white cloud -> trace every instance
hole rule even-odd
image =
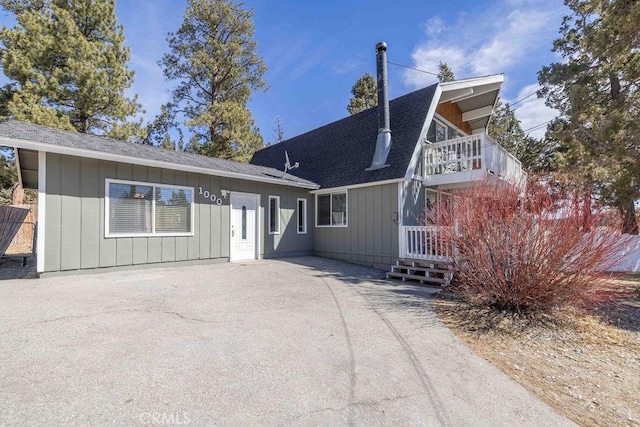
[[[427,35],[434,35],[443,32],[446,28],[445,22],[443,20],[440,16],[435,16],[430,19],[424,24],[424,30]]]
[[[518,62],[524,56],[529,54],[529,47],[536,44],[535,40],[540,38],[540,34],[549,19],[550,11],[531,10],[515,10],[508,15],[506,21],[510,23],[506,29],[501,26],[494,35],[487,41],[483,43],[478,52],[469,52],[472,57],[472,71],[478,75],[485,75],[503,72]]]
[[[429,19],[424,25],[426,39],[414,47],[412,54],[412,67],[436,73],[439,62],[446,62],[458,78],[463,78],[502,73],[507,76],[501,95],[505,101],[516,102],[540,88],[537,83],[531,84],[536,79],[535,74],[543,63],[540,57],[549,53],[552,41],[557,37],[561,16],[567,11],[560,0],[540,2],[536,0],[499,0],[485,10],[462,12],[447,24],[439,15]],[[544,105],[544,100],[534,95],[513,106],[524,130],[533,128],[555,118],[558,112]],[[437,81],[435,76],[407,69],[403,74],[404,83],[412,89],[423,87]],[[546,125],[530,131],[530,136],[538,138],[544,136]],[[515,95],[518,86],[525,84]]]
[[[437,72],[437,67],[440,62],[446,62],[449,67],[453,70],[461,70],[466,68],[468,62],[466,54],[464,50],[454,47],[441,47],[428,45],[417,48],[412,55],[415,64],[414,67],[418,69],[433,72]],[[422,87],[437,81],[436,77],[430,74],[413,70],[407,70],[404,74],[405,83],[417,87]]]
[[[432,72],[437,72],[437,66],[440,61],[447,63],[458,78],[501,73],[507,73],[534,55],[535,50],[543,47],[547,52],[550,48],[548,41],[553,39],[557,33],[559,18],[564,11],[562,4],[557,0],[553,1],[553,5],[525,0],[501,0],[488,9],[473,14],[461,13],[452,24],[446,25],[439,16],[430,19],[424,26],[427,39],[415,46],[412,55],[413,67]],[[422,73],[407,70],[404,75],[404,81],[407,86],[414,88],[422,87],[426,84],[434,82],[435,78],[428,78]]]
[[[520,120],[522,128],[531,136],[535,138],[542,138],[545,134],[548,122],[552,120],[558,115],[558,111],[549,107],[544,104],[544,99],[538,98],[534,95],[525,99],[513,107],[515,111],[516,117]],[[541,88],[538,84],[532,84],[522,88],[518,94],[516,99],[508,101],[515,102],[526,97]]]

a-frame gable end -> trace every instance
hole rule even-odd
[[[442,94],[442,90],[439,84],[436,88],[428,111],[423,124],[418,140],[416,141],[413,154],[406,170],[404,180],[410,180],[413,176],[414,172],[420,158],[423,143],[426,139],[430,125],[433,119]]]

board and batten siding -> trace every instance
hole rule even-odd
[[[316,227],[313,222],[315,238],[315,253],[319,256],[382,268],[386,268],[395,262],[399,255],[398,217],[398,183],[393,183],[348,189],[348,227]]]
[[[144,166],[48,153],[46,157],[46,204],[44,249],[45,253],[44,272],[50,272],[130,266],[159,263],[210,260],[228,261],[230,249],[230,200],[228,196],[220,207],[199,194],[199,186],[220,198],[221,190],[260,194],[260,256],[266,258],[282,256],[308,255],[313,252],[312,218],[313,196],[305,189]],[[194,235],[174,237],[123,237],[105,238],[105,179],[114,179],[194,187]],[[268,235],[267,210],[269,194],[280,196],[281,234]],[[308,234],[297,234],[297,198],[308,199]]]

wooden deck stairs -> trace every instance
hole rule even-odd
[[[386,273],[386,279],[399,279],[403,281],[412,281],[427,284],[446,286],[451,282],[452,274],[448,263],[441,261],[402,259],[398,259],[395,265],[391,265],[391,271]]]

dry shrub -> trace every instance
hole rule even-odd
[[[621,246],[619,236],[610,230],[597,229],[600,219],[599,210],[590,203],[585,203],[584,198],[563,192],[561,199],[550,184],[532,180],[525,185],[514,185],[495,180],[487,180],[477,185],[453,193],[454,197],[427,214],[435,224],[445,226],[444,239],[452,246],[454,280],[451,288],[469,303],[520,314],[535,314],[548,313],[559,307],[581,307],[597,299],[600,291],[607,281],[608,276],[605,272],[618,261]]]

